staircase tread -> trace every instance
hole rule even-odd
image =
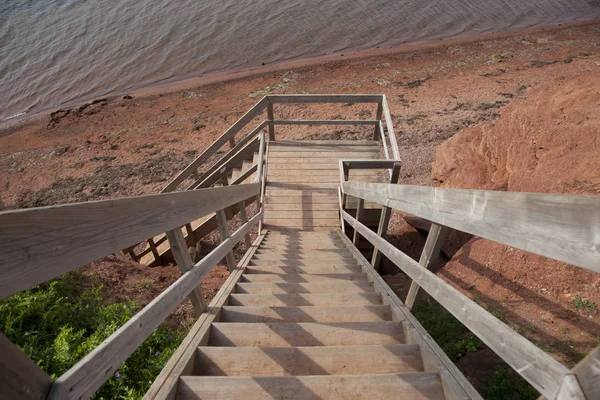
[[[276,282],[289,283],[304,283],[317,282],[321,283],[326,282],[338,282],[351,281],[356,282],[363,281],[367,281],[367,274],[360,272],[351,272],[349,273],[334,273],[312,274],[300,273],[296,274],[278,273],[265,273],[243,274],[241,277],[240,282],[268,282],[272,283]]]
[[[242,399],[294,399],[301,400],[318,398],[323,399],[373,399],[396,398],[415,400],[433,400],[444,399],[443,389],[438,374],[430,372],[416,372],[418,373],[394,374],[334,375],[303,376],[295,377],[206,377],[184,376],[180,377],[178,388],[177,398],[181,400],[194,399],[229,399],[233,398]]]
[[[378,292],[366,292],[362,293],[315,293],[271,294],[230,294],[228,305],[259,306],[325,306],[330,304],[353,305],[357,305],[382,304],[381,299],[381,294]]]
[[[194,371],[194,375],[212,376],[280,376],[331,375],[377,374],[388,373],[423,372],[423,365],[418,345],[412,344],[383,345],[305,347],[272,347],[268,348],[252,347],[220,347],[210,346],[198,348]]]
[[[345,306],[292,306],[278,307],[256,306],[232,306],[228,305],[223,307],[221,313],[221,322],[245,322],[249,323],[254,322],[260,323],[269,322],[307,322],[324,323],[347,322],[370,322],[391,321],[391,308],[387,305]]]
[[[345,282],[309,283],[250,283],[240,282],[236,284],[235,293],[240,294],[280,294],[303,293],[307,294],[312,293],[326,293],[359,292],[374,292],[372,283],[368,282],[357,282],[347,281]]]

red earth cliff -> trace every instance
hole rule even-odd
[[[490,124],[484,124],[462,131],[439,146],[432,167],[432,176],[444,187],[532,192],[542,192],[599,195],[600,191],[600,88],[600,75],[594,74],[567,80],[563,80],[528,91],[526,99],[516,101],[500,110],[500,119]],[[438,274],[499,317],[504,319],[522,334],[568,364],[572,364],[600,342],[600,316],[597,308],[600,303],[600,275],[592,272],[479,238],[474,238],[461,248]]]

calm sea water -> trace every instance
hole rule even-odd
[[[363,49],[466,34],[511,30],[600,17],[600,0],[282,0],[0,0],[0,120],[22,113],[31,113],[109,93],[219,71],[239,69],[276,61],[320,55],[338,51]]]

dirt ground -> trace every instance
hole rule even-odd
[[[388,98],[403,162],[400,180],[404,184],[440,185],[440,177],[432,178],[432,167],[438,146],[463,130],[499,120],[502,108],[517,100],[527,98],[532,90],[541,87],[549,91],[555,86],[583,75],[600,74],[600,23],[596,22],[490,37],[442,41],[427,45],[411,46],[380,54],[322,60],[256,71],[190,87],[173,86],[161,93],[149,90],[123,97],[105,99],[0,127],[0,210],[159,192],[174,174],[201,152],[265,94],[302,93],[384,93]],[[562,342],[579,354],[588,347],[578,334],[598,337],[598,314],[590,316],[580,309],[552,308],[551,300],[542,290],[556,292],[551,282],[535,288],[524,286],[509,275],[502,278],[487,277],[495,284],[474,283],[464,270],[440,274],[450,281],[460,278],[456,285],[467,291],[480,290],[493,304],[505,304],[501,310],[510,321],[513,304],[490,296],[503,284],[520,293],[531,292],[533,296],[515,299],[535,302],[535,307],[547,310],[539,314],[540,320],[554,322],[558,317],[569,321],[569,333],[531,336],[543,346]],[[128,295],[141,304],[149,301],[178,277],[177,267],[151,269],[114,255],[84,268],[90,273],[103,276],[106,281],[115,283],[110,295],[117,299]],[[324,106],[276,106],[275,118],[313,118],[368,119],[374,117],[375,108],[359,105],[328,105]],[[393,243],[416,259],[424,243],[424,234],[410,225],[397,212],[390,223],[390,236]],[[368,134],[363,130],[335,127],[334,128],[277,129],[276,138],[348,138]],[[207,299],[214,295],[228,274],[221,265],[202,283]],[[446,257],[465,257],[481,243],[475,239],[455,255],[450,250]],[[184,322],[191,316],[190,305],[184,305],[177,310]],[[573,356],[566,351],[558,357],[569,362]],[[506,257],[502,249],[495,249],[497,258]],[[517,321],[526,332],[529,321]],[[473,260],[484,269],[487,260]]]

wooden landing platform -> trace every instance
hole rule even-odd
[[[265,227],[271,230],[301,230],[308,231],[333,230],[339,227],[339,207],[338,190],[340,178],[339,159],[383,159],[379,142],[370,140],[349,140],[329,141],[274,141],[269,143],[265,200]],[[380,170],[351,170],[350,180],[374,182],[386,182],[385,172]],[[381,209],[378,204],[366,203],[365,209]],[[347,204],[347,208],[354,208],[351,204]]]

